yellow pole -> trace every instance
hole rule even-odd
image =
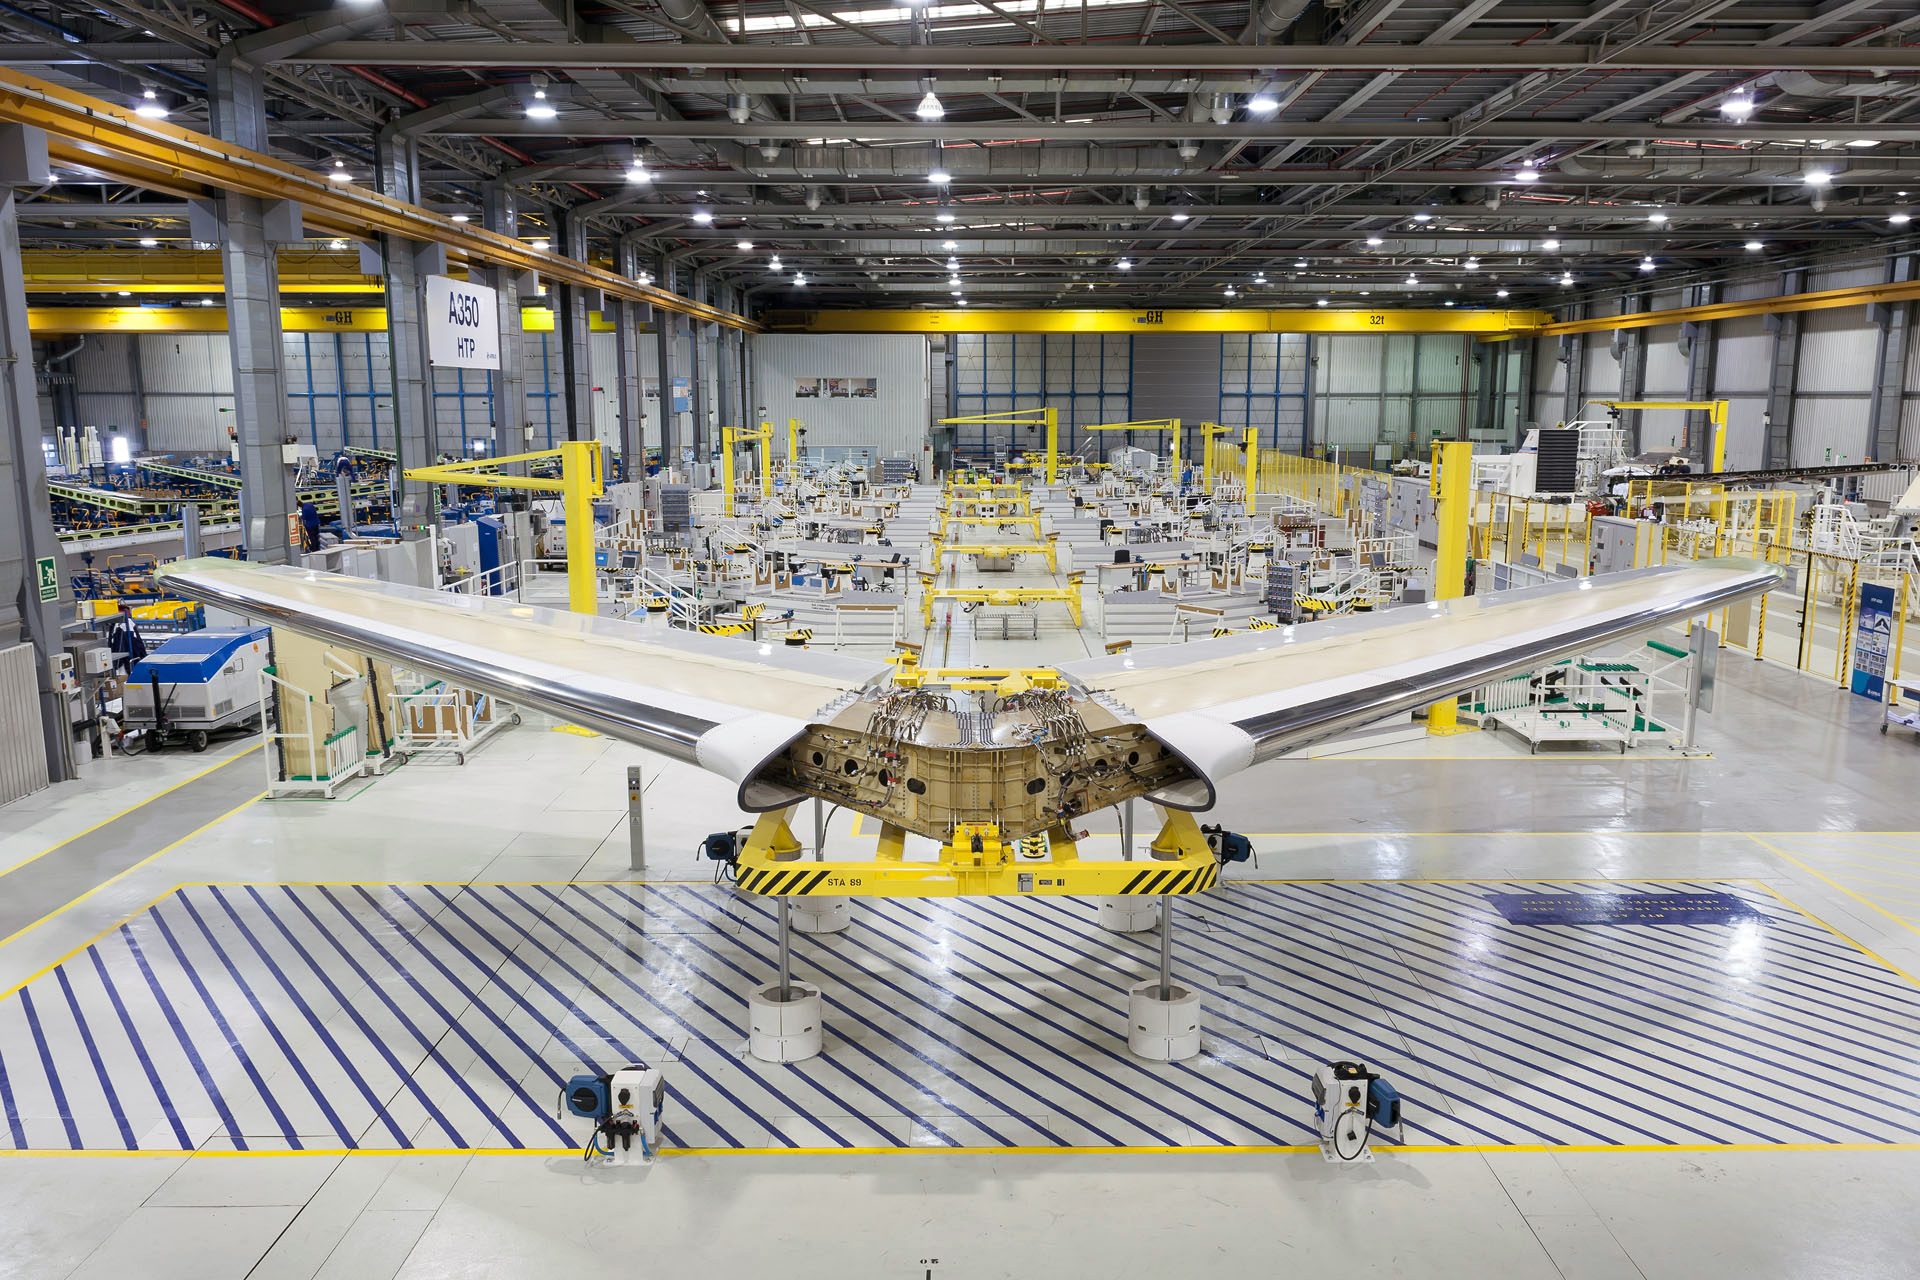
[[[770,422],[764,421],[760,424],[760,434],[759,438],[761,491],[763,502],[769,502],[772,496],[771,451],[772,430]]]
[[[797,474],[799,459],[799,434],[805,425],[803,421],[795,417],[790,417],[788,424],[788,460],[790,469]]]
[[[598,616],[596,553],[592,499],[602,491],[600,446],[595,441],[571,441],[561,446],[564,509],[567,523],[567,569],[569,606],[572,611]]]
[[[1245,508],[1248,518],[1255,514],[1255,501],[1254,496],[1256,487],[1258,446],[1257,441],[1257,429],[1251,426],[1246,429],[1244,448],[1245,454],[1243,462],[1244,474]]]
[[[1058,418],[1057,409],[1048,405],[1044,410],[1044,416],[1046,431],[1046,484],[1051,486],[1056,483],[1058,464]]]
[[[1434,570],[1434,600],[1445,600],[1464,596],[1471,503],[1472,443],[1434,441],[1432,446],[1431,491],[1434,499],[1437,552]],[[1465,731],[1457,722],[1457,697],[1450,696],[1428,706],[1427,733],[1438,735]]]
[[[734,513],[734,468],[735,428],[722,426],[723,513],[731,517]]]

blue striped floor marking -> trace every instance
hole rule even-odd
[[[1204,990],[1207,1033],[1201,1057],[1179,1065],[1141,1062],[1125,1051],[1125,987],[1155,972],[1159,939],[1100,931],[1083,899],[856,901],[853,926],[839,935],[795,935],[795,973],[827,996],[826,1055],[777,1067],[744,1056],[747,990],[775,976],[775,909],[769,901],[695,884],[183,886],[0,1003],[0,1147],[56,1150],[570,1148],[586,1138],[581,1122],[555,1118],[559,1086],[574,1073],[657,1059],[668,1074],[668,1141],[684,1148],[1289,1145],[1311,1137],[1306,1084],[1314,1060],[1357,1056],[1385,1070],[1408,1098],[1408,1140],[1439,1145],[1913,1144],[1920,1130],[1920,988],[1786,905],[1739,884],[1415,882],[1238,884],[1179,904],[1176,967]],[[1490,907],[1490,892],[1732,892],[1758,913],[1731,925],[1512,926]],[[1831,1094],[1834,1069],[1848,1075],[1851,1102]]]

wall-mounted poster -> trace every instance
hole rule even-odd
[[[821,379],[824,395],[830,398],[847,398],[849,394],[850,379],[839,377],[826,377]]]
[[[848,385],[851,398],[864,399],[877,399],[877,378],[868,378],[853,378],[844,380]]]
[[[822,379],[815,377],[800,377],[795,379],[795,398],[818,398],[821,394],[821,385]]]

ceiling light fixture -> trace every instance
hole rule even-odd
[[[123,297],[131,297],[131,291],[125,289],[117,291],[118,296]]]
[[[955,221],[955,214],[949,210],[942,209],[936,216],[936,221],[943,224],[949,224]]]
[[[548,101],[544,89],[536,88],[533,99],[525,107],[525,118],[536,120],[551,120],[557,118],[557,109]]]
[[[551,241],[545,238],[540,238],[531,241],[531,247],[538,251],[549,251],[551,248]]]
[[[1911,220],[1911,215],[1903,210],[1889,215],[1888,222],[1893,225],[1905,225]]]
[[[929,172],[927,176],[929,182],[940,185],[944,185],[951,182],[951,174],[947,171],[940,169],[936,169]]]
[[[329,180],[336,182],[348,182],[352,180],[352,176],[346,169],[344,160],[336,158],[333,163],[333,169],[328,173]]]
[[[1639,265],[1640,272],[1654,272],[1656,264],[1651,257],[1644,257]]]
[[[652,181],[652,175],[637,158],[626,172],[627,181],[635,183],[646,183]]]
[[[470,215],[463,213],[455,213],[450,216],[450,220],[457,223],[466,223],[470,221]]]
[[[1722,100],[1719,109],[1723,117],[1736,122],[1742,122],[1750,118],[1755,108],[1754,100],[1743,90],[1730,95]]]
[[[345,250],[347,246],[344,240],[335,238],[329,241],[327,246],[329,250],[337,252]]]
[[[1172,221],[1176,223],[1184,223],[1189,220],[1190,215],[1183,210],[1175,210],[1170,216]]]
[[[1560,280],[1560,284],[1564,286],[1570,286],[1574,282],[1570,272],[1563,274]]]
[[[1658,210],[1653,210],[1647,216],[1647,221],[1652,224],[1657,225],[1663,224],[1668,220],[1668,216],[1664,211]]]
[[[1270,94],[1262,92],[1256,94],[1247,101],[1246,108],[1249,113],[1259,115],[1268,115],[1278,110],[1279,106],[1279,101]]]
[[[797,273],[794,277],[793,282],[796,287],[805,287],[807,282],[806,276],[802,273]]]
[[[1505,289],[1496,290],[1496,297],[1501,298],[1507,298],[1509,295],[1509,291]]]
[[[1366,240],[1366,244],[1370,247],[1380,247],[1383,243],[1382,238],[1377,235],[1369,235]]]
[[[1463,263],[1463,268],[1468,271],[1477,271],[1480,265],[1476,259],[1470,258]]]
[[[1808,186],[1822,187],[1831,183],[1833,177],[1828,171],[1817,169],[1811,169],[1804,172],[1803,179]]]
[[[1224,296],[1231,298],[1237,296],[1236,290],[1231,286],[1227,286],[1224,290]]]
[[[783,270],[782,261],[776,253],[769,261],[769,269],[776,272]]]
[[[1761,251],[1765,247],[1762,241],[1755,240],[1750,240],[1745,243],[1745,249],[1750,252],[1756,252]]]
[[[690,216],[692,221],[696,224],[704,226],[712,223],[713,217],[712,213],[704,209],[696,209]]]
[[[1308,267],[1308,262],[1304,259],[1297,259],[1294,264],[1295,268],[1300,269],[1304,269]]]
[[[1417,275],[1410,273],[1406,279],[1406,283],[1410,286],[1417,286],[1419,282]]]
[[[951,239],[942,241],[942,249],[950,251],[957,249],[957,242]]]
[[[1539,171],[1531,165],[1527,165],[1518,170],[1514,175],[1515,181],[1525,184],[1529,184],[1537,182],[1540,176]]]
[[[159,98],[155,90],[148,88],[143,91],[141,99],[135,108],[136,115],[148,119],[166,119],[169,114],[169,109]]]
[[[1325,307],[1329,305],[1328,299],[1322,298],[1316,300],[1316,305],[1320,307]]]
[[[929,89],[923,97],[916,109],[916,113],[922,120],[935,120],[942,119],[946,113],[944,107],[935,93]]]
[[[141,247],[146,248],[156,248],[159,242],[155,237],[142,237],[138,242]]]
[[[1543,241],[1542,248],[1548,252],[1553,252],[1559,250],[1561,246],[1561,242],[1557,239],[1550,239]]]
[[[736,249],[743,252],[751,251],[754,246],[752,241],[747,239],[742,239],[736,242]]]
[[[1417,223],[1424,223],[1431,220],[1432,215],[1423,212],[1412,214],[1412,220]]]
[[[1130,259],[1122,258],[1115,263],[1117,269],[1123,271],[1131,270],[1132,266]]]

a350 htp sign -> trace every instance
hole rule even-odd
[[[479,369],[500,369],[499,319],[494,289],[442,276],[430,275],[425,280],[425,315],[429,364],[436,366]]]

